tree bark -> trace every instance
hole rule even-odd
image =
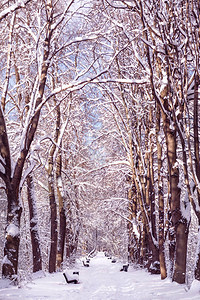
[[[6,238],[4,246],[4,256],[2,264],[2,277],[12,280],[16,283],[17,281],[18,257],[19,252],[20,234],[20,229],[21,207],[19,204],[19,180],[16,185],[12,182],[11,173],[11,159],[9,143],[7,133],[5,121],[3,112],[0,106],[0,155],[1,153],[0,163],[4,169],[4,172],[0,171],[0,176],[4,181],[6,186],[7,202],[7,215]]]
[[[177,147],[176,140],[177,139],[176,134],[176,128],[170,128],[170,123],[169,119],[165,115],[164,120],[164,125],[166,137],[167,149],[167,154],[169,170],[169,174],[170,192],[171,196],[170,201],[170,206],[172,225],[173,226],[175,235],[174,236],[175,240],[171,242],[176,245],[175,248],[175,265],[172,279],[179,283],[185,283],[186,265],[187,244],[188,230],[188,225],[186,220],[182,216],[180,205],[180,198],[181,190],[179,186],[179,170],[176,165],[176,161],[177,157],[176,152]]]
[[[65,244],[66,224],[66,218],[64,206],[64,193],[62,183],[61,173],[62,167],[62,155],[61,150],[59,150],[57,160],[56,172],[57,192],[59,204],[59,221],[60,219],[59,228],[58,245],[57,260],[57,264],[58,268],[60,268],[63,261],[64,251]]]
[[[129,217],[128,217],[130,221],[127,225],[128,235],[128,260],[131,262],[138,262],[139,258],[139,241],[134,231],[133,224],[136,221],[137,205],[135,184],[134,183],[133,178],[130,178],[132,182],[130,189],[129,187],[128,198],[129,203],[128,205]]]
[[[198,180],[200,183],[200,166],[199,147],[199,136],[198,131],[199,133],[198,127],[199,129],[198,119],[199,121],[198,112],[198,98],[199,96],[198,91],[199,83],[199,79],[198,70],[195,75],[194,82],[194,116],[193,120],[194,140],[194,144],[195,164],[195,169]],[[200,245],[199,247],[200,241],[198,241],[197,254],[197,258],[195,270],[195,279],[199,280],[200,282]],[[200,204],[200,195],[199,190],[197,190],[198,200],[199,206]],[[198,229],[200,232],[200,220],[198,217],[198,221],[199,229]]]
[[[34,186],[32,174],[27,175],[27,184],[28,202],[29,206],[30,224],[30,229],[32,246],[33,264],[33,272],[37,272],[41,270],[42,270],[42,261],[40,245],[40,241],[38,229],[38,219],[37,214],[36,201],[34,197]]]
[[[57,256],[57,267],[60,268],[63,261],[64,255],[65,240],[66,234],[66,219],[65,212],[64,208],[61,208],[61,210],[59,212],[60,225],[59,228],[58,247]]]
[[[7,278],[11,280],[17,284],[18,257],[19,253],[20,233],[20,229],[21,207],[20,207],[18,202],[18,198],[14,189],[11,184],[7,184],[7,192],[8,206],[7,217],[6,238],[4,248],[4,256],[2,266],[2,276],[3,278]]]
[[[160,267],[161,279],[165,279],[167,276],[167,272],[165,259],[164,246],[164,199],[162,181],[161,175],[162,161],[162,147],[160,143],[160,139],[159,135],[160,131],[160,108],[158,104],[157,103],[156,112],[156,130],[157,150],[158,170],[158,192],[159,212],[159,257]]]
[[[66,222],[66,258],[69,259],[70,259],[71,255],[72,255],[74,250],[73,241],[73,234],[70,222],[68,219]]]
[[[186,269],[187,248],[188,234],[189,230],[188,229],[188,225],[186,221],[181,222],[180,220],[179,223],[176,227],[176,257],[174,271],[173,277],[173,281],[174,281],[180,284],[184,284],[185,283]]]
[[[56,266],[57,246],[57,206],[55,196],[54,185],[54,181],[53,166],[52,168],[53,161],[52,157],[49,157],[49,162],[52,158],[52,161],[48,163],[50,163],[50,167],[48,171],[48,184],[49,194],[50,212],[51,232],[51,242],[50,246],[49,263],[49,273],[52,273],[56,271]]]
[[[157,241],[156,219],[155,208],[155,198],[154,179],[154,161],[153,148],[152,133],[149,133],[149,146],[150,150],[149,157],[149,191],[150,209],[150,216],[152,227],[152,234],[155,240]],[[153,127],[152,108],[150,108],[149,121],[149,126],[151,130]]]

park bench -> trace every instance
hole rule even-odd
[[[66,270],[63,274],[63,277],[64,275],[66,281],[68,284],[71,283],[77,284],[79,281],[79,272],[73,272],[73,275],[68,274]]]
[[[89,264],[90,260],[88,259],[81,261],[83,262],[83,266],[88,267],[89,267]]]
[[[79,271],[73,271],[73,274],[79,275]]]
[[[119,270],[122,271],[127,272],[128,270],[129,264],[125,264],[126,265],[123,265],[122,269]]]

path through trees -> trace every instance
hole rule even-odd
[[[161,298],[165,300],[170,299],[186,299],[197,300],[199,296],[194,286],[191,291],[187,292],[186,291],[183,286],[179,286],[172,283],[168,280],[161,282],[158,275],[151,275],[143,270],[135,270],[131,267],[128,272],[120,272],[119,270],[122,265],[119,261],[114,264],[104,256],[104,253],[98,253],[96,257],[92,258],[90,263],[90,267],[88,268],[83,267],[80,261],[76,266],[76,270],[79,270],[80,283],[75,285],[73,284],[67,284],[61,272],[36,279],[31,283],[27,283],[19,288],[14,287],[1,290],[0,299],[3,300],[16,300],[20,298],[36,300],[37,299],[52,299],[87,300],[104,300],[119,299],[134,300],[159,299]],[[72,270],[68,270],[68,272],[72,272]]]
[[[200,243],[199,228],[200,220],[199,115],[199,39],[200,9],[198,1],[159,1],[93,0],[36,0],[12,1],[2,0],[0,6],[0,39],[1,43],[0,62],[0,185],[1,189],[0,252],[2,277],[18,284],[23,276],[42,269],[53,273],[74,262],[76,258],[94,249],[108,251],[155,274],[160,274],[162,280],[168,277],[177,283],[190,285],[194,279],[200,280]]]

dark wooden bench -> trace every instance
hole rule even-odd
[[[83,260],[83,266],[88,267],[89,267],[89,263],[88,262]]]
[[[78,277],[77,277],[79,274],[79,272],[73,272],[74,276],[73,277],[68,274],[66,273],[68,272],[64,272],[63,275],[64,276],[66,281],[68,284],[71,283],[77,284],[79,281],[78,282]]]
[[[73,274],[79,275],[79,271],[73,271]]]
[[[122,269],[119,270],[122,271],[127,272],[128,270],[129,264],[125,264],[127,265],[123,265]]]

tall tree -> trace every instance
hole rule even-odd
[[[36,101],[33,108],[35,110],[33,116],[29,115],[29,121],[25,129],[25,138],[24,138],[19,157],[15,166],[11,174],[11,157],[9,144],[4,115],[1,106],[0,113],[0,125],[2,129],[0,137],[1,143],[1,155],[5,163],[2,161],[5,171],[0,174],[5,183],[7,192],[8,203],[7,220],[8,225],[6,231],[6,240],[4,250],[3,272],[3,276],[10,278],[17,274],[18,260],[18,256],[20,237],[19,233],[20,225],[21,209],[19,201],[19,188],[25,161],[35,134],[39,119],[41,107],[40,106],[43,98],[49,64],[48,60],[49,54],[50,42],[52,34],[52,28],[51,30],[52,20],[51,16],[52,12],[51,3],[47,3],[46,7],[49,11],[47,15],[45,46],[43,55],[43,59],[41,67],[41,75],[38,81],[38,92]]]

